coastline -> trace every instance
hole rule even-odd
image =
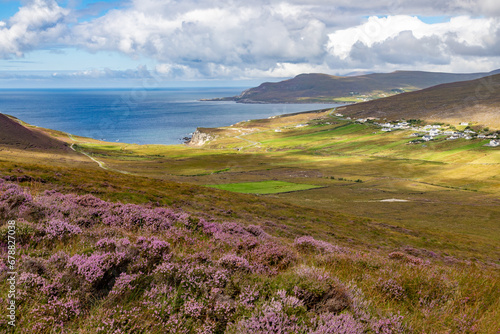
[[[317,104],[245,104],[232,101],[209,102],[199,101],[202,99],[233,95],[240,92],[240,88],[214,89],[200,89],[172,90],[162,90],[148,91],[138,100],[129,99],[125,90],[44,90],[43,94],[39,91],[13,90],[6,92],[0,92],[0,99],[3,113],[12,115],[30,124],[34,124],[43,128],[55,129],[83,137],[93,138],[108,142],[123,143],[174,145],[182,144],[187,136],[195,131],[197,127],[224,127],[244,120],[265,118],[278,115],[323,108]],[[336,106],[329,104],[324,107]]]

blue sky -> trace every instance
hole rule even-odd
[[[93,1],[89,0],[26,0],[20,1],[0,0],[0,87],[113,87],[137,86],[153,77],[159,86],[202,85],[250,86],[262,81],[276,81],[303,73],[318,72],[340,75],[362,71],[390,72],[396,70],[417,70],[459,72],[486,72],[500,68],[500,2],[495,0],[446,0],[442,1],[378,0],[296,0],[283,1],[267,0],[244,1],[240,0],[170,0]]]

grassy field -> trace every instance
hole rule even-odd
[[[167,232],[154,235],[172,244],[176,261],[188,261],[205,247],[216,262],[224,256],[233,253],[252,259],[253,253],[229,244],[221,244],[200,232],[195,222],[235,222],[242,226],[257,225],[289,249],[297,257],[293,265],[268,278],[260,274],[233,277],[231,285],[224,291],[235,299],[233,289],[256,284],[266,291],[265,298],[274,298],[279,289],[292,292],[297,275],[304,267],[319,268],[344,283],[354,284],[371,304],[365,308],[372,314],[394,314],[398,309],[404,317],[405,333],[497,333],[500,320],[498,290],[500,283],[500,173],[500,149],[483,146],[487,141],[479,139],[447,141],[443,139],[423,144],[409,144],[411,131],[380,132],[378,127],[333,117],[331,110],[245,122],[217,130],[218,138],[200,147],[106,143],[47,130],[53,136],[72,144],[76,152],[62,153],[30,152],[1,146],[0,175],[28,189],[34,202],[47,196],[46,190],[82,195],[91,194],[107,201],[144,205],[144,211],[163,206],[184,212],[192,218],[181,234]],[[30,244],[26,251],[32,257],[47,257],[60,250],[71,255],[93,253],[97,236],[129,237],[134,243],[137,234],[150,235],[141,229],[129,231],[116,227],[97,226],[65,242]],[[302,236],[310,236],[349,251],[330,254],[297,250],[295,240]],[[72,322],[72,330],[87,326],[81,333],[91,333],[96,318],[112,301],[97,298],[82,323]],[[128,296],[124,304],[131,310],[139,304],[136,298]],[[32,215],[33,211],[20,207],[19,212]],[[141,290],[153,278],[146,275]],[[195,327],[194,320],[188,317],[185,323]],[[349,284],[348,292],[357,291]]]
[[[209,187],[235,192],[241,193],[254,194],[272,194],[292,192],[313,189],[319,187],[314,185],[301,184],[279,181],[263,181],[259,182],[233,183],[226,184],[210,185],[206,185]]]
[[[452,255],[497,262],[500,258],[500,228],[497,218],[500,214],[500,176],[497,168],[500,164],[500,149],[485,147],[486,139],[447,141],[443,139],[423,144],[409,144],[411,131],[381,132],[379,128],[369,124],[359,124],[332,116],[332,109],[313,113],[245,122],[217,130],[218,138],[200,147],[104,143],[75,137],[76,148],[91,155],[113,170],[170,182],[179,182],[194,186],[215,185],[222,189],[235,191],[234,184],[246,183],[255,184],[265,181],[275,181],[309,185],[318,187],[307,191],[260,194],[259,198],[296,206],[302,210],[318,210],[315,212],[340,213],[412,230],[418,237],[398,236],[393,240],[382,240],[382,244],[410,244],[442,251]],[[384,201],[392,199],[405,200],[398,202]],[[237,207],[240,212],[247,211],[242,207]]]

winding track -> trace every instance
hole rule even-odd
[[[117,172],[124,174],[130,175],[134,175],[134,174],[129,172],[111,168],[107,167],[104,162],[98,160],[82,150],[78,150],[78,152],[74,147],[76,141],[72,134],[68,134],[68,136],[73,142],[70,147],[74,152],[80,153],[86,156],[98,164],[99,167],[105,170]]]

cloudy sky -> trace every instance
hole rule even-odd
[[[395,70],[416,70],[459,72],[487,72],[500,68],[500,0],[293,0],[285,1],[263,0],[105,0],[0,0],[0,87],[92,87],[96,86],[121,87],[147,83],[151,86],[200,85],[231,85],[250,86],[264,80],[275,81],[302,73],[319,72],[340,75],[362,72],[389,72]]]

